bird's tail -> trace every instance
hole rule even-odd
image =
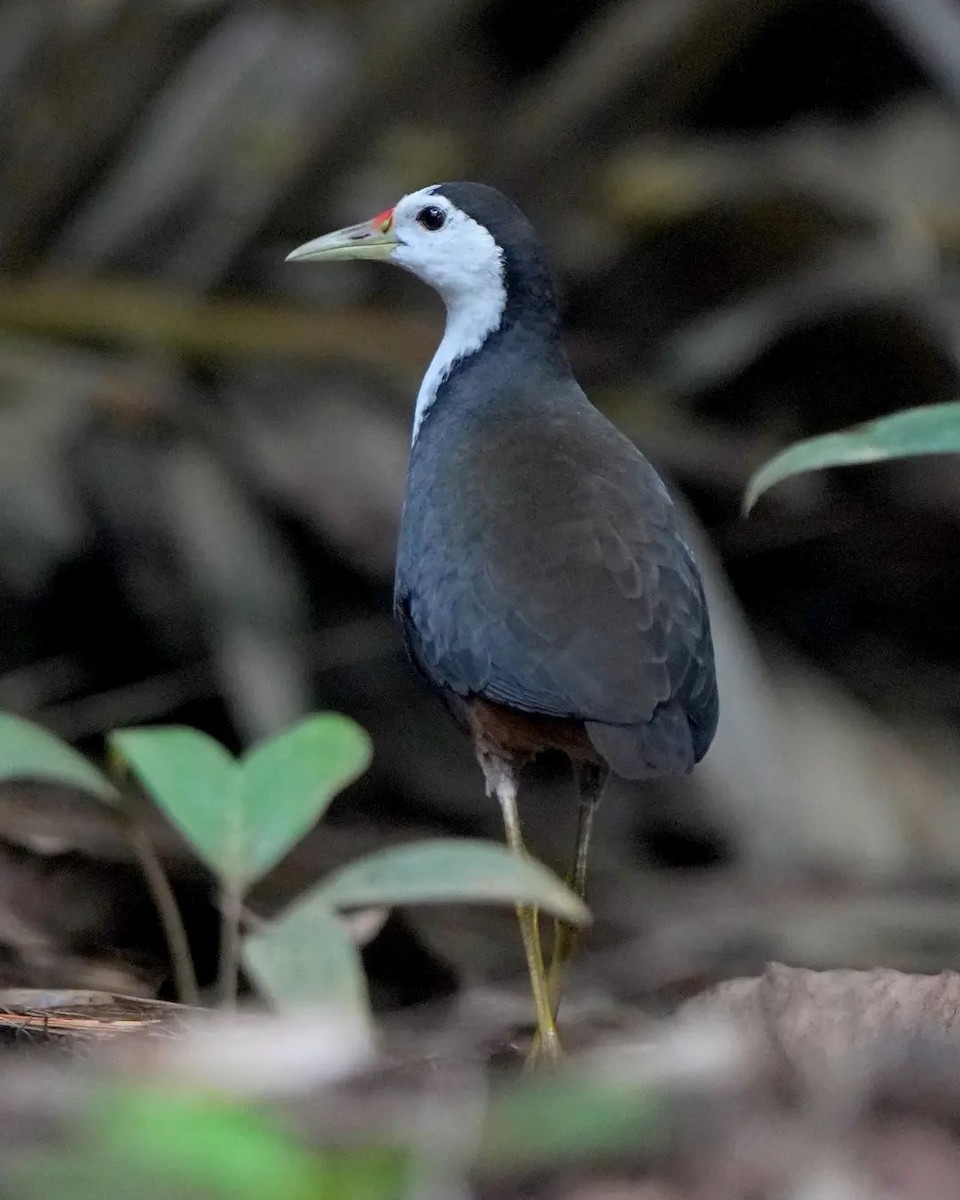
[[[690,771],[701,755],[697,754],[693,735],[686,711],[678,701],[657,708],[650,721],[639,725],[616,725],[586,721],[585,728],[591,743],[616,774],[628,780],[642,780],[670,774],[681,774]]]

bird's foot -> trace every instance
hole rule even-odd
[[[530,1049],[524,1063],[524,1071],[536,1070],[557,1065],[563,1057],[563,1053],[556,1027],[552,1027],[546,1030],[537,1029],[534,1033]]]

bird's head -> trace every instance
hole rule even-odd
[[[436,289],[450,309],[465,300],[476,302],[482,295],[498,302],[501,312],[508,298],[540,301],[540,305],[553,305],[552,287],[535,232],[519,209],[505,195],[486,185],[458,182],[437,184],[407,194],[393,206],[368,221],[344,228],[305,243],[288,255],[288,261],[333,261],[347,259],[372,259],[389,261],[405,268]]]

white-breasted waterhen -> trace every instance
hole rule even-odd
[[[395,608],[410,657],[470,732],[489,793],[500,801],[510,847],[524,855],[517,805],[517,767],[544,750],[562,750],[576,771],[581,796],[572,884],[583,897],[592,818],[609,770],[632,781],[687,771],[706,753],[716,729],[718,702],[709,620],[701,580],[667,489],[649,461],[592,405],[578,385],[561,345],[555,289],[538,238],[523,214],[501,193],[484,185],[455,181],[415,191],[375,218],[310,241],[290,254],[289,260],[382,259],[404,267],[438,290],[446,306],[446,330],[418,393],[396,569]],[[535,911],[521,908],[518,912],[536,1008],[539,1054],[557,1054],[558,970],[545,973]],[[554,949],[557,970],[570,947],[559,937]]]

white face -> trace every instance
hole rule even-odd
[[[400,243],[389,256],[391,261],[409,270],[438,291],[449,308],[469,296],[485,295],[499,300],[503,289],[502,252],[489,232],[442,195],[435,193],[435,185],[409,194],[401,199],[392,211],[394,232]]]

